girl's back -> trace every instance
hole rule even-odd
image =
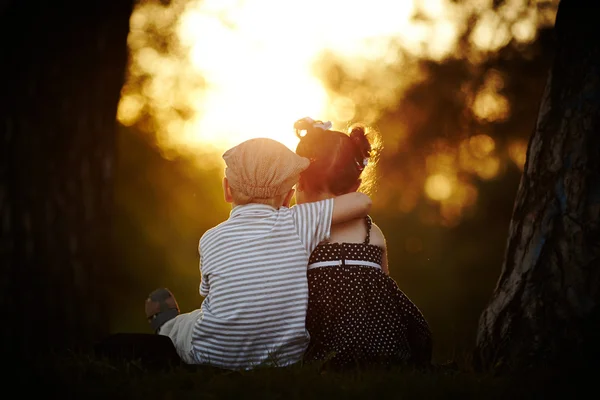
[[[311,337],[311,344],[306,356],[308,360],[322,360],[329,359],[338,366],[361,364],[387,364],[396,362],[409,361],[428,363],[431,357],[431,338],[429,328],[420,311],[402,292],[388,274],[385,238],[368,217],[332,226],[329,241],[320,244],[311,254],[308,267],[309,298],[306,325]],[[296,122],[295,127],[300,140],[296,153],[313,161],[301,175],[297,190],[297,201],[301,203],[334,197],[357,191],[370,178],[367,169],[373,170],[374,162],[370,162],[377,154],[377,146],[373,148],[364,128],[359,126],[352,127],[349,134],[330,130],[331,124],[305,118]]]
[[[352,366],[356,364],[388,364],[406,361],[427,362],[431,356],[431,341],[429,327],[418,309],[400,290],[394,281],[383,270],[384,246],[375,245],[371,240],[371,236],[376,236],[383,243],[383,237],[378,229],[373,231],[371,221],[369,217],[336,227],[330,241],[322,243],[315,249],[310,258],[308,267],[309,299],[306,324],[311,336],[311,344],[306,357],[310,360],[330,359],[336,366]]]
[[[382,248],[382,261],[381,266],[384,273],[389,274],[387,262],[387,253],[385,237],[377,225],[370,223],[370,233],[368,230],[364,219],[360,218],[345,223],[332,226],[329,242],[332,243],[364,243],[367,236],[369,236],[369,244],[375,246]]]

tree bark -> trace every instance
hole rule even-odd
[[[556,54],[539,110],[538,120],[528,148],[527,160],[514,207],[505,257],[498,283],[491,300],[480,319],[476,347],[476,357],[482,367],[499,367],[520,368],[538,365],[563,365],[584,360],[599,353],[595,331],[600,325],[600,244],[599,240],[600,186],[600,43],[600,29],[594,11],[582,2],[563,0],[559,6],[555,28],[557,40]]]
[[[110,229],[116,134],[116,112],[127,63],[127,38],[133,2],[129,0],[31,2],[12,0],[0,5],[2,46],[0,110],[1,159],[0,164],[0,307],[3,323],[0,336],[3,352],[17,353],[21,357],[44,354],[51,350],[85,345],[109,331],[105,307],[105,276],[112,267]]]

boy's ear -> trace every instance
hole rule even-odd
[[[289,208],[289,206],[291,202],[291,200],[295,193],[295,189],[291,189],[286,195],[285,197],[282,205]]]
[[[224,177],[223,180],[223,188],[224,198],[227,203],[232,203],[233,201],[233,197],[232,195],[230,186],[226,177]]]

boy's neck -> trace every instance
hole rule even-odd
[[[271,207],[275,209],[277,209],[281,207],[281,204],[278,208],[276,205],[276,204],[267,203],[253,202],[241,204],[238,204],[234,202],[231,202],[231,205],[232,209],[238,207],[238,206],[257,205],[262,205]]]

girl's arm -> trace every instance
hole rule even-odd
[[[350,220],[367,216],[372,204],[370,197],[362,193],[356,192],[345,194],[335,198],[332,213],[332,225],[335,224],[345,222]]]
[[[386,241],[384,236],[380,228],[376,225],[372,223],[371,234],[371,238],[370,243],[377,246],[381,247],[383,249],[382,260],[382,264],[381,264],[383,272],[387,275],[389,275],[388,261],[387,256],[387,250]]]

